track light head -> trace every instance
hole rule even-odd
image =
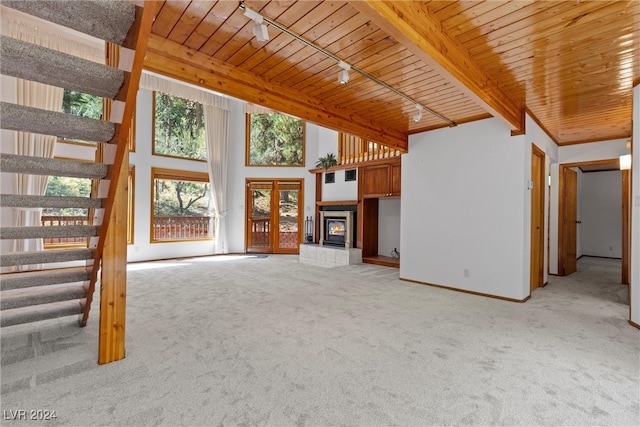
[[[269,39],[269,37],[268,30],[266,25],[262,23],[263,24],[257,24],[253,26],[252,31],[258,42],[262,42],[270,40]]]
[[[349,71],[352,67],[344,61],[340,61],[337,65],[343,69],[339,71],[338,82],[341,84],[346,84],[349,80]]]
[[[417,112],[413,115],[413,120],[414,122],[418,122],[422,119],[422,115],[423,107],[420,105],[416,105]]]
[[[349,80],[349,74],[347,70],[342,70],[339,72],[338,81],[341,84],[346,84]]]

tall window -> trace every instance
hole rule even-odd
[[[276,113],[249,113],[247,117],[247,133],[246,162],[247,166],[304,166],[304,134],[305,126],[302,120],[287,115]]]
[[[214,219],[211,209],[210,191],[208,174],[199,172],[152,168],[152,213],[151,230],[152,242],[205,239],[212,239],[214,230]]]
[[[154,135],[153,154],[185,158],[197,160],[206,160],[206,150],[203,105],[197,102],[156,92],[154,92]]]

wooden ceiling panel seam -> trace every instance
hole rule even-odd
[[[253,70],[266,60],[277,54],[283,48],[288,45],[291,41],[288,35],[279,31],[276,35],[272,37],[266,43],[260,44],[253,54],[237,65],[249,70]],[[301,21],[307,21],[306,17],[315,11],[318,6],[318,2],[297,2],[289,9],[278,18],[282,20],[283,25],[289,28],[296,25],[306,29],[316,24],[309,23],[307,27],[302,27]],[[300,3],[309,6],[314,6],[300,11],[297,7]],[[287,12],[293,9],[292,15]]]
[[[440,22],[443,22],[465,12],[466,11],[475,7],[481,4],[485,4],[488,2],[485,0],[480,0],[468,1],[461,0],[463,1],[456,1],[441,9],[436,12],[432,12],[434,16],[436,16]]]
[[[470,40],[463,42],[473,55],[478,55],[487,50],[493,50],[498,53],[495,49],[499,46],[502,50],[506,45],[532,43],[538,39],[548,37],[572,25],[577,24],[572,31],[586,22],[590,21],[595,17],[589,15],[594,11],[603,8],[607,3],[586,2],[581,7],[572,2],[541,2],[547,7],[519,21],[514,22],[508,25],[501,25],[496,30]]]
[[[162,37],[166,38],[180,19],[184,11],[188,7],[189,2],[177,0],[166,0],[157,13],[153,24],[152,25],[152,32]]]
[[[489,22],[491,22],[498,18],[502,21],[502,25],[504,25],[503,21],[511,16],[518,11],[527,7],[536,2],[536,0],[532,0],[528,1],[515,1],[505,2],[497,1],[492,3],[498,6],[491,9],[477,16],[470,18],[455,26],[449,25],[448,28],[452,36],[456,37],[459,42],[463,43],[461,36],[470,32],[474,32],[474,34],[480,33],[480,29]]]
[[[611,50],[611,40],[581,40],[580,43],[564,45],[542,53],[533,53],[525,48],[514,49],[497,64],[494,58],[486,58],[479,61],[484,65],[488,72],[499,73],[508,70],[517,74],[527,71],[537,71],[545,74],[548,62],[550,66],[567,66],[568,64],[596,62],[605,63],[611,61],[619,62],[620,51]],[[624,49],[622,55],[633,56],[638,47],[629,46]],[[640,36],[640,30],[629,34],[631,38]],[[535,67],[534,64],[544,60],[545,67]],[[607,49],[604,54],[602,49]],[[633,61],[628,65],[633,66]]]
[[[256,40],[253,35],[253,30],[254,22],[248,19],[247,26],[251,27],[252,31],[244,41],[235,44],[228,42],[213,55],[217,58],[223,60],[234,65],[252,55],[255,50],[260,48],[263,43]],[[281,2],[275,2],[271,1],[262,8],[254,6],[264,16],[274,17],[278,20],[289,8],[281,6]],[[274,38],[278,36],[279,31],[276,29],[277,32]]]
[[[310,76],[304,76],[301,78],[293,78],[288,84],[295,88],[300,89],[312,84],[316,81],[321,81],[320,75],[327,70],[329,66],[324,66],[325,63],[319,63],[312,67]],[[338,56],[345,59],[354,64],[358,62],[353,60],[352,56],[358,53],[358,46],[355,44],[338,52]],[[375,32],[379,35],[368,40],[373,44],[360,51],[361,52],[370,51],[372,45],[378,45],[382,50],[383,44],[387,44],[385,39],[386,35],[379,30]],[[331,68],[336,65],[331,64]]]
[[[574,20],[579,18],[574,27],[574,31],[579,32],[578,28],[590,27],[598,20],[610,15],[610,10],[607,2],[592,2],[587,4],[577,12],[574,8],[570,9],[565,12],[557,14],[544,21],[546,28],[540,24],[535,27],[535,31],[530,27],[526,27],[502,37],[496,40],[497,46],[493,46],[493,43],[489,40],[473,45],[470,43],[465,44],[471,55],[478,58],[482,58],[487,55],[498,55],[502,56],[512,48],[525,45],[534,45],[539,41],[563,33],[568,23],[564,18],[573,17]],[[588,9],[586,5],[592,5]],[[569,24],[575,21],[570,20]],[[576,17],[576,13],[581,13]]]
[[[218,0],[200,0],[198,1],[192,1],[186,9],[167,37],[170,40],[182,44],[186,41],[193,32],[202,22],[205,16],[207,16]]]
[[[454,38],[461,31],[457,28],[462,25],[472,25],[473,20],[476,18],[502,6],[502,2],[492,1],[486,1],[484,2],[478,2],[468,9],[461,11],[455,15],[445,19],[441,19],[442,24]],[[518,2],[510,2],[514,4]]]
[[[531,4],[527,5],[521,9],[515,11],[505,15],[501,14],[496,15],[488,14],[482,16],[484,19],[476,24],[474,28],[466,32],[455,35],[459,42],[466,46],[472,40],[479,37],[487,38],[488,34],[498,31],[502,28],[510,26],[522,21],[526,20],[549,7],[549,2],[538,1],[534,0]]]
[[[251,71],[257,74],[263,75],[281,64],[286,64],[286,59],[303,49],[305,45],[294,39],[290,39],[287,35],[285,39],[289,41],[277,51],[272,53],[261,62],[250,68]],[[309,22],[314,24],[309,26],[301,33],[293,28],[295,28],[295,23],[294,25],[291,30],[305,38],[313,40],[314,39],[313,35],[315,31],[321,35],[330,30],[327,30],[318,31],[317,27],[321,26],[321,21],[310,21]],[[328,16],[333,16],[335,20],[336,13],[340,16],[344,16],[344,12],[339,12],[347,7],[345,5],[341,5],[340,9],[334,10],[330,8],[324,8],[324,10],[328,10],[332,13]],[[301,21],[300,20],[296,22],[296,24]],[[333,5],[333,2],[328,5]]]
[[[340,40],[344,38],[344,34],[337,38],[335,34],[332,34],[330,39],[325,40],[322,38],[317,41],[319,46],[323,49],[346,62],[352,65],[353,59],[344,52],[351,46],[360,46],[357,44],[364,36],[362,35],[357,35],[358,40],[352,41],[350,45],[340,48],[335,44],[339,44]],[[337,66],[335,61],[326,57],[325,55],[314,50],[312,55],[301,60],[298,64],[310,62],[316,65],[319,61],[310,60],[310,58],[318,56],[330,60],[333,67]],[[354,31],[352,26],[349,34],[356,32],[361,28],[367,29],[371,27],[365,20]],[[284,82],[291,76],[282,76],[282,73],[274,78],[275,81]],[[312,73],[313,77],[330,67],[326,67],[318,73]],[[336,73],[340,68],[335,68]],[[366,35],[370,33],[370,31],[366,31]],[[298,73],[295,74],[301,73],[298,66]],[[362,21],[360,18],[358,21]]]
[[[186,47],[191,49],[198,50],[204,45],[215,32],[237,8],[234,2],[222,1],[218,1],[186,40],[182,44]]]
[[[398,62],[411,57],[410,53],[403,49],[403,50],[394,54],[389,56],[385,55],[384,60],[371,60],[372,56],[361,62],[357,62],[351,66],[361,70],[377,78],[383,82],[384,76],[379,73],[377,69],[384,67],[385,64]],[[317,86],[315,90],[310,93],[321,93],[328,88],[332,88],[334,84],[337,84],[337,73],[338,69],[337,68],[333,76],[329,75],[325,78],[316,81],[322,85]],[[356,73],[353,70],[350,74],[355,78]],[[313,84],[313,80],[309,80],[309,84]],[[372,81],[371,84],[375,84]]]
[[[455,84],[470,95],[474,101],[481,103],[487,112],[500,118],[512,129],[523,129],[521,106],[504,93],[496,83],[490,80],[477,62],[471,57],[465,49],[443,31],[442,27],[421,4],[397,1],[389,2],[368,1],[354,3],[354,7],[366,14],[379,26],[388,32],[424,61],[446,75]]]
[[[577,61],[597,61],[602,60],[602,57],[615,57],[619,55],[634,50],[633,46],[626,46],[622,49],[618,50],[611,49],[613,44],[611,39],[603,39],[596,34],[595,36],[569,43],[555,42],[552,49],[541,51],[536,51],[526,46],[518,46],[502,55],[501,60],[501,69],[510,69],[519,67],[522,63],[526,64],[537,63],[543,61],[548,62],[569,63]],[[478,61],[484,64],[488,64],[491,68],[495,69],[496,64],[495,57],[489,56],[478,58]],[[624,35],[633,38],[637,38],[640,31],[625,32]],[[612,25],[609,30],[619,29],[620,25]],[[607,50],[601,50],[603,46],[609,47]]]
[[[337,80],[337,68],[334,72],[330,73],[324,78],[318,79],[315,88],[311,93],[320,95],[329,90],[333,90],[338,83]],[[356,72],[352,70],[349,85],[350,90],[361,89],[365,87],[374,88],[381,88],[383,87],[370,80],[361,76]],[[386,75],[374,69],[374,70],[364,67],[358,66],[355,67],[373,76],[387,84],[391,84],[387,80]],[[402,55],[397,58],[399,61],[410,57]],[[378,61],[377,66],[384,67],[385,63],[381,61]],[[312,85],[315,81],[309,81],[307,85]],[[400,90],[401,90],[397,83],[393,86]],[[384,88],[385,92],[392,93],[389,89]]]

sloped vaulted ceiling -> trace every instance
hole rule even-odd
[[[453,122],[462,123],[496,115],[516,133],[522,130],[523,111],[528,110],[560,145],[628,137],[631,131],[632,84],[640,77],[640,2],[632,1],[412,1],[249,1],[245,5],[434,111]],[[438,117],[425,113],[420,121],[414,123],[415,104],[353,71],[347,84],[336,81],[340,68],[335,61],[269,24],[269,41],[258,42],[252,32],[253,22],[244,15],[237,1],[159,1],[146,66],[151,70],[207,87],[216,91],[290,114],[319,124],[406,150],[408,134],[450,125]]]

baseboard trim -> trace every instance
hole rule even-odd
[[[628,321],[630,325],[636,328],[640,329],[640,324],[634,322],[630,320]]]
[[[547,286],[549,282],[547,282],[549,281],[545,282],[539,287],[546,287]]]
[[[531,294],[522,300],[495,295],[473,291],[456,288],[425,282],[408,279],[400,277],[400,281],[401,280],[412,283],[440,288],[474,295],[506,301],[511,302],[523,303],[527,301],[531,298]]]

